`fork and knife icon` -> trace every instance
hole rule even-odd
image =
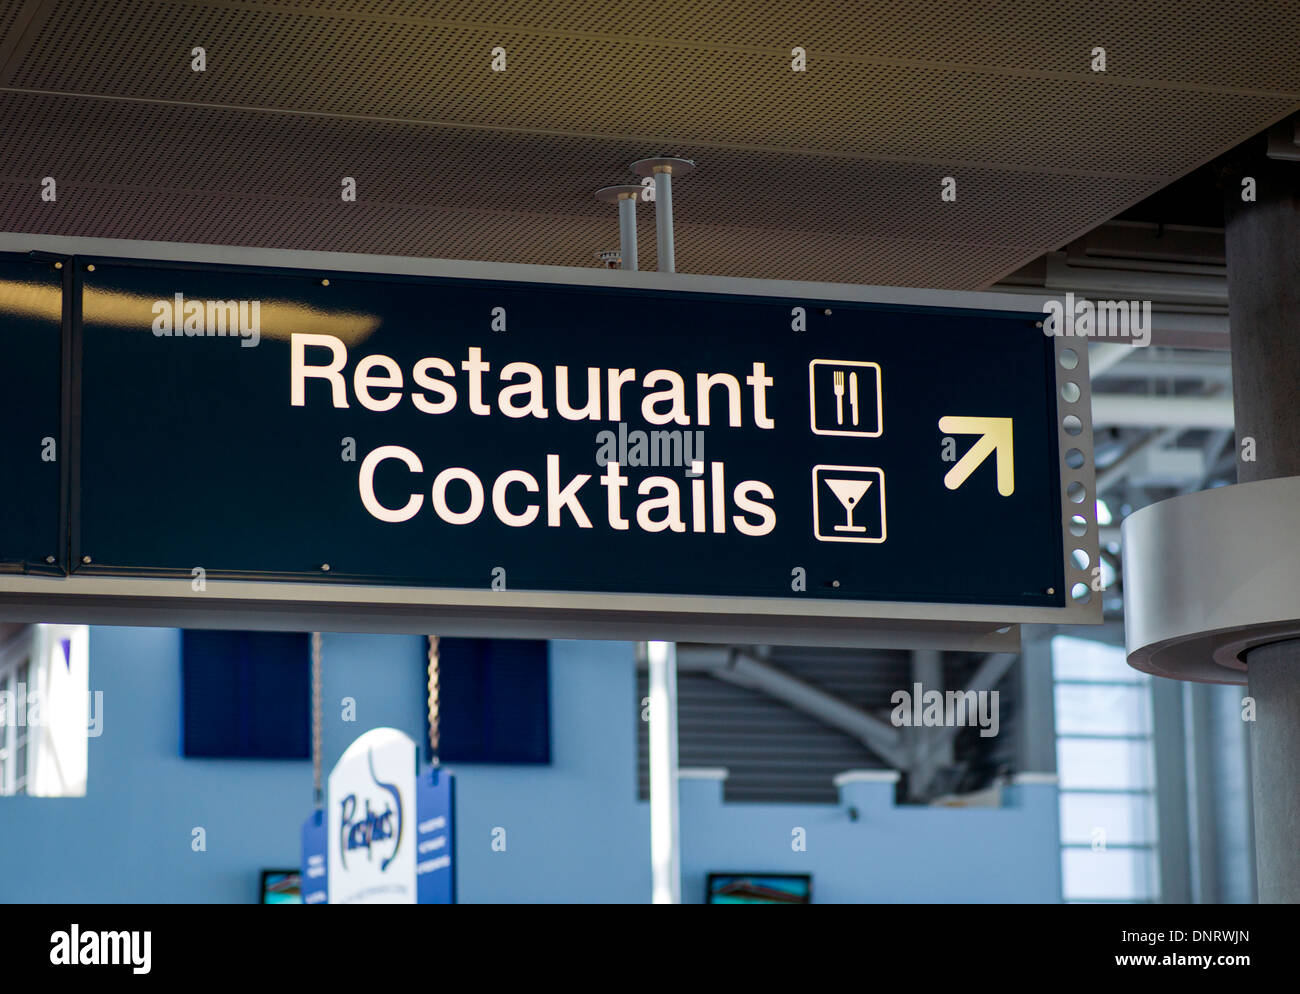
[[[877,362],[845,359],[814,359],[809,362],[809,394],[810,426],[813,434],[861,438],[876,438],[882,435],[881,368]]]
[[[836,400],[836,416],[838,425],[844,425],[844,412],[845,374],[843,370],[835,370],[833,374],[833,389]],[[859,423],[858,378],[856,371],[849,373],[849,395],[852,423],[856,427]]]

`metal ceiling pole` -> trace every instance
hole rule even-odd
[[[617,203],[619,223],[621,268],[635,272],[638,268],[638,261],[636,223],[636,202],[642,191],[639,185],[626,184],[605,187],[596,191],[596,198],[604,203]]]
[[[672,171],[670,166],[656,167],[655,183],[656,195],[656,225],[658,270],[662,272],[675,272],[675,248],[673,240],[672,205]]]
[[[692,160],[670,157],[656,157],[635,161],[630,168],[636,174],[642,176],[653,176],[655,181],[655,197],[658,271],[671,273],[675,271],[675,252],[673,228],[672,187],[673,175],[681,176],[691,171],[695,165]]]
[[[1238,482],[1300,476],[1300,413],[1296,407],[1296,384],[1300,382],[1300,340],[1293,321],[1300,310],[1300,165],[1258,158],[1246,163],[1241,173],[1256,178],[1257,202],[1241,203],[1239,182],[1227,184],[1226,241],[1234,399],[1238,445]],[[1300,852],[1295,845],[1295,830],[1300,821],[1300,642],[1293,639],[1261,646],[1247,652],[1248,689],[1257,709],[1250,730],[1258,888],[1261,903],[1300,903]],[[1278,534],[1277,557],[1300,556],[1300,535]],[[1242,439],[1254,438],[1254,461],[1242,461]]]
[[[636,223],[636,193],[628,194],[621,194],[618,202],[620,241],[622,268],[633,271],[638,270]]]
[[[652,904],[681,904],[680,834],[679,813],[676,663],[676,644],[669,642],[648,642],[647,647],[649,670],[649,772],[651,830]]]

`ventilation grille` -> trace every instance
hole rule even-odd
[[[832,781],[836,774],[853,769],[889,769],[889,765],[853,738],[762,693],[736,686],[698,672],[678,673],[679,767],[728,768],[723,797],[730,802],[798,803],[835,803],[840,796]],[[887,721],[894,692],[912,688],[909,652],[800,648],[774,648],[768,659],[783,670]],[[955,743],[954,755],[957,763],[972,762],[986,778],[997,770],[1015,766],[1017,683],[1014,666],[999,684],[1000,726],[997,737],[979,738],[977,728],[963,729]],[[944,653],[945,686],[952,688],[967,686],[983,656],[961,653]],[[648,799],[648,724],[640,719],[637,705],[639,798]],[[638,675],[638,702],[648,695],[648,675],[643,669]]]

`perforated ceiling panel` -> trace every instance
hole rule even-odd
[[[596,187],[627,181],[626,163],[649,154],[681,154],[700,163],[675,189],[679,270],[733,275],[966,288],[983,286],[1073,238],[1300,107],[1300,1],[1219,2],[860,2],[517,0],[465,3],[340,0],[253,2],[66,0],[0,0],[0,227],[4,230],[589,266],[595,249],[617,245],[614,211],[591,197]],[[650,204],[642,206],[642,265],[655,265]],[[341,177],[357,178],[358,202],[341,202]],[[58,180],[58,202],[39,199],[43,176]],[[959,182],[955,204],[939,199],[944,175]],[[794,45],[808,49],[806,72],[789,68]],[[494,46],[507,50],[506,72],[489,69]],[[1107,72],[1089,68],[1096,46],[1106,47]],[[208,53],[204,73],[189,67],[196,44]]]

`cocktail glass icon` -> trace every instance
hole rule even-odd
[[[846,510],[846,524],[833,526],[833,530],[843,532],[867,532],[866,526],[853,525],[853,511],[874,481],[869,480],[837,478],[839,479],[826,479],[826,483]]]

